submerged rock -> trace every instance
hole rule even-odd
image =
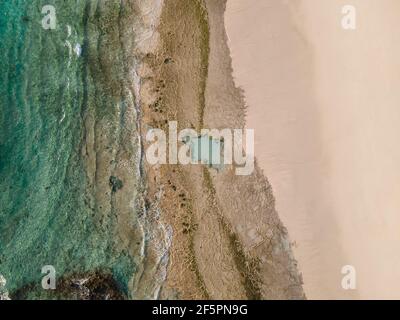
[[[43,290],[40,286],[40,284],[31,284],[19,289],[11,294],[11,298],[14,300],[22,300],[31,299],[32,297],[42,299],[56,299],[79,300],[124,300],[128,298],[126,296],[119,287],[116,281],[110,273],[98,271],[94,271],[92,272],[72,275],[63,277],[57,281],[55,290]]]
[[[111,187],[113,192],[117,192],[118,190],[122,189],[123,185],[123,182],[121,180],[114,176],[111,176],[109,181],[110,187]]]

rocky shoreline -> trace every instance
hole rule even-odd
[[[156,167],[145,165],[148,178],[148,202],[152,203],[157,195],[161,195],[160,201],[161,219],[165,225],[171,226],[173,235],[166,278],[159,298],[166,299],[303,299],[302,280],[298,272],[286,231],[275,210],[271,187],[258,166],[253,174],[247,177],[236,177],[232,167],[219,172],[201,165],[176,166],[172,165]],[[149,128],[165,129],[168,121],[178,121],[178,128],[243,128],[245,123],[245,105],[240,91],[233,83],[231,63],[223,21],[225,1],[197,0],[188,1],[168,0],[164,4],[159,27],[160,45],[156,52],[147,56],[140,74],[143,80],[141,95],[143,111],[142,132]]]

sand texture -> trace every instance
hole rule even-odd
[[[160,219],[170,227],[173,235],[166,280],[160,298],[210,299],[304,299],[301,282],[291,250],[286,230],[280,221],[274,208],[274,200],[270,185],[258,167],[252,175],[247,177],[236,176],[232,167],[220,172],[201,165],[178,166],[168,165],[156,167],[148,165],[146,169],[149,183],[148,203],[159,203],[161,211]],[[143,106],[142,132],[151,127],[167,129],[167,121],[178,121],[179,128],[243,128],[245,124],[245,108],[241,93],[233,83],[231,63],[224,24],[225,1],[191,1],[167,0],[164,5],[159,28],[160,38],[160,47],[154,55],[149,55],[141,72],[143,80],[141,94]]]
[[[400,262],[399,173],[398,167],[400,152],[396,146],[400,128],[399,54],[400,48],[398,25],[400,18],[400,3],[396,1],[351,1],[357,12],[356,30],[344,30],[341,25],[343,1],[317,1],[309,0],[295,1],[255,0],[251,1],[229,0],[226,15],[226,26],[233,63],[235,83],[244,90],[248,109],[245,126],[256,129],[256,157],[261,168],[272,184],[279,214],[288,230],[291,240],[296,243],[294,251],[303,275],[305,292],[308,298],[348,298],[399,298]],[[356,290],[343,290],[341,268],[346,265],[354,266],[357,277]]]

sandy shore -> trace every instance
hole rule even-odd
[[[257,166],[253,174],[246,177],[236,176],[233,166],[218,172],[203,165],[173,165],[153,166],[146,164],[145,168],[148,184],[147,204],[151,207],[158,206],[161,214],[158,220],[171,229],[172,238],[166,277],[160,296],[163,299],[304,299],[301,281],[286,232],[276,213],[270,185]],[[236,88],[232,76],[231,62],[224,24],[225,1],[201,0],[182,1],[178,0],[167,0],[164,4],[159,27],[160,41],[159,48],[152,54],[148,54],[141,70],[142,131],[145,150],[146,146],[144,136],[149,128],[160,128],[168,131],[168,121],[178,121],[178,130],[185,128],[243,128],[245,123],[244,103],[240,90]]]
[[[341,24],[343,1],[323,1],[229,0],[225,18],[233,62],[235,82],[244,89],[248,107],[247,126],[256,130],[256,155],[259,164],[272,184],[279,214],[289,231],[290,238],[296,243],[295,254],[303,276],[307,298],[399,298],[400,268],[400,232],[399,164],[400,152],[396,147],[400,129],[400,112],[399,71],[400,36],[396,32],[400,19],[399,1],[351,1],[357,10],[357,30],[343,31]],[[357,273],[357,290],[343,290],[341,269],[345,264],[354,266]]]

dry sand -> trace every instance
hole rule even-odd
[[[357,30],[346,31],[341,28],[341,10],[346,1],[228,0],[225,22],[232,56],[236,84],[244,89],[248,107],[247,126],[256,130],[256,156],[259,164],[270,181],[276,198],[278,212],[289,232],[291,239],[296,242],[295,256],[303,276],[307,298],[400,298],[400,182],[400,150],[397,146],[400,133],[400,32],[400,3],[396,0],[354,0],[350,2],[357,8]],[[352,264],[357,270],[357,290],[344,291],[341,287],[341,267]]]

